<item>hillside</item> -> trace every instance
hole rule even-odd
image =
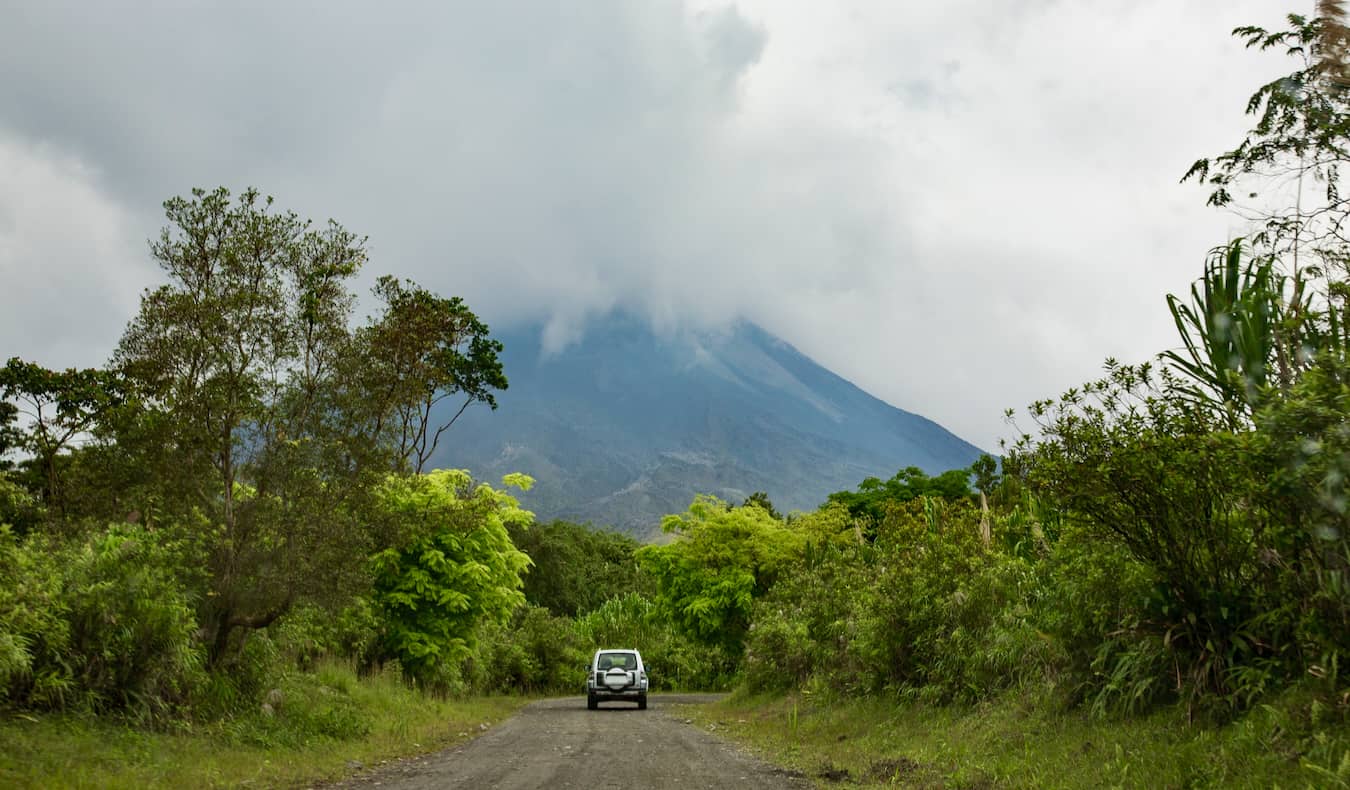
[[[661,515],[684,510],[696,493],[710,493],[738,502],[754,491],[765,491],[780,510],[813,509],[832,491],[854,487],[867,476],[889,477],[902,467],[915,465],[931,473],[969,465],[981,451],[930,420],[892,406],[864,392],[753,324],[742,323],[726,331],[659,336],[638,319],[616,314],[589,327],[582,340],[555,354],[543,354],[537,325],[500,334],[510,389],[498,396],[499,410],[473,406],[447,434],[432,465],[468,468],[480,479],[495,480],[506,472],[521,471],[536,477],[537,486],[522,499],[542,519],[558,518],[611,526],[643,538],[658,534]]]

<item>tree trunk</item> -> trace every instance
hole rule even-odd
[[[980,491],[981,505],[981,518],[980,523],[981,539],[985,549],[990,549],[992,540],[991,527],[987,497],[986,492]]]

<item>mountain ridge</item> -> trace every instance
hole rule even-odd
[[[982,451],[926,417],[889,405],[798,352],[793,346],[752,323],[741,322],[721,330],[656,333],[642,320],[617,312],[592,324],[580,340],[554,352],[545,352],[539,325],[523,326],[497,335],[504,345],[502,359],[511,387],[498,395],[498,411],[476,404],[466,410],[432,460],[432,465],[468,468],[480,479],[495,480],[507,472],[525,472],[536,479],[536,487],[520,499],[542,519],[560,518],[616,528],[643,539],[658,535],[661,515],[683,511],[697,493],[710,493],[737,503],[755,491],[764,491],[782,511],[814,509],[832,491],[855,488],[867,476],[888,477],[908,465],[933,473],[968,466]]]

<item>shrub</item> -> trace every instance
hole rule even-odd
[[[744,662],[744,681],[751,691],[779,691],[804,686],[814,673],[828,673],[828,687],[848,693],[870,689],[876,685],[866,671],[857,649],[860,622],[875,597],[875,550],[855,544],[848,546],[812,545],[800,567],[784,575],[769,594],[756,604],[754,619],[748,633]]]
[[[185,560],[180,546],[161,533],[133,525],[115,525],[76,546],[63,549],[36,535],[17,545],[7,531],[0,531],[0,600],[0,677],[12,705],[37,708],[85,708],[97,711],[122,711],[156,717],[185,702],[202,675],[200,656],[193,641],[196,628],[191,601],[178,583],[177,570]]]
[[[478,648],[469,661],[464,674],[471,687],[480,692],[493,693],[508,693],[575,692],[580,686],[586,654],[569,618],[554,616],[546,608],[526,605],[516,610],[508,626],[485,628],[478,640]]]
[[[181,559],[177,548],[161,534],[133,525],[116,525],[69,554],[63,594],[70,629],[65,658],[75,683],[87,704],[97,710],[134,710],[155,714],[184,701],[201,672],[201,657],[194,644],[195,624],[192,603],[180,587],[175,572]]]
[[[802,533],[773,518],[766,510],[756,505],[732,507],[712,496],[699,495],[684,514],[668,515],[663,520],[663,530],[676,536],[673,542],[660,546],[645,546],[637,552],[638,561],[657,581],[657,599],[667,618],[692,638],[737,657],[742,650],[742,642],[750,622],[754,599],[770,590],[780,571],[798,557],[805,541]]]
[[[674,627],[664,615],[664,609],[651,599],[636,593],[613,597],[596,610],[576,620],[575,627],[585,657],[589,659],[592,651],[599,648],[633,647],[641,652],[654,689],[710,690],[726,688],[733,678],[738,656],[730,654],[718,645],[708,645],[693,639]]]
[[[1157,583],[1147,567],[1131,558],[1120,545],[1093,539],[1081,526],[1068,525],[1054,544],[1040,568],[1045,593],[1036,606],[1036,623],[1055,644],[1061,657],[1059,684],[1072,704],[1091,698],[1097,710],[1120,711],[1118,703],[1129,699],[1132,705],[1152,703],[1164,689],[1156,677],[1138,677],[1137,670],[1148,664],[1126,659],[1120,654],[1139,642],[1149,600]],[[1124,666],[1123,660],[1137,671],[1131,683],[1122,683]],[[1116,691],[1128,685],[1135,689],[1123,698]],[[1135,693],[1146,686],[1153,690],[1148,694]]]
[[[1269,469],[1266,506],[1284,516],[1273,539],[1263,546],[1263,561],[1269,566],[1282,570],[1279,615],[1295,625],[1298,656],[1309,671],[1335,682],[1336,668],[1350,658],[1350,421],[1350,360],[1324,353],[1284,398],[1271,402],[1256,415],[1264,468]]]
[[[69,641],[69,623],[62,595],[61,564],[53,548],[44,541],[31,537],[23,542],[17,541],[6,525],[0,523],[0,702],[18,706],[62,707],[73,693],[69,668],[62,663]]]
[[[1159,659],[1152,650],[1133,666],[1159,668],[1180,681],[1172,684],[1191,698],[1230,707],[1251,695],[1236,683],[1244,668],[1277,660],[1291,642],[1291,619],[1269,613],[1283,608],[1278,557],[1284,513],[1263,505],[1269,470],[1261,461],[1262,440],[1257,434],[1228,432],[1212,411],[1194,402],[1165,371],[1161,376],[1148,365],[1133,367],[1109,364],[1107,378],[1031,408],[1044,434],[1037,444],[1025,439],[1010,466],[1024,474],[1032,489],[1061,507],[1065,521],[1081,525],[1085,539],[1110,551],[1122,550],[1145,568],[1155,584],[1146,609],[1131,627],[1139,637],[1157,637],[1166,657]]]

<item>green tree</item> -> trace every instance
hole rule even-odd
[[[805,542],[803,534],[779,521],[759,506],[730,508],[713,496],[699,495],[685,514],[665,516],[661,527],[676,538],[666,546],[646,546],[638,551],[639,562],[658,581],[658,602],[682,631],[708,644],[719,646],[732,655],[738,655],[750,621],[754,599],[767,591],[787,564],[801,555]]]
[[[292,212],[273,212],[271,200],[250,189],[233,198],[225,188],[164,202],[168,225],[150,249],[169,282],[146,293],[116,352],[115,362],[136,387],[146,407],[118,438],[164,456],[155,467],[166,506],[186,520],[195,512],[205,517],[210,587],[204,617],[213,662],[226,654],[236,629],[262,628],[283,614],[306,590],[342,577],[342,565],[325,565],[323,559],[362,552],[363,542],[334,499],[350,488],[329,483],[350,481],[354,444],[335,440],[331,427],[338,362],[346,350],[352,297],[344,285],[367,259],[361,240],[335,223],[316,230]]]
[[[393,422],[391,429],[399,458],[410,461],[414,471],[420,473],[434,454],[442,436],[472,402],[484,402],[495,410],[497,404],[492,390],[506,390],[508,383],[497,355],[502,351],[501,343],[490,338],[488,328],[458,297],[444,298],[413,284],[386,275],[378,280],[373,292],[385,304],[380,318],[357,335],[363,344],[362,365],[368,389],[389,406]],[[463,400],[446,420],[438,406],[455,397]]]
[[[1325,15],[1314,18],[1289,13],[1285,30],[1270,30],[1257,26],[1239,26],[1232,33],[1245,41],[1247,48],[1282,50],[1299,62],[1299,69],[1263,85],[1250,98],[1245,111],[1257,121],[1238,146],[1217,156],[1198,159],[1182,179],[1193,179],[1212,187],[1208,202],[1213,205],[1241,207],[1258,198],[1279,198],[1264,202],[1281,208],[1248,209],[1263,226],[1262,238],[1276,255],[1290,254],[1295,278],[1300,274],[1300,267],[1313,266],[1316,275],[1341,266],[1345,260],[1337,248],[1346,242],[1340,225],[1348,207],[1339,190],[1339,169],[1347,160],[1346,140],[1350,138],[1350,108],[1344,61],[1345,29],[1339,3],[1318,3]]]
[[[844,505],[852,516],[874,526],[882,520],[886,503],[903,503],[922,496],[932,496],[954,500],[968,498],[971,494],[969,486],[969,469],[948,470],[935,477],[930,477],[920,468],[912,466],[900,470],[889,480],[883,481],[875,477],[869,477],[860,484],[856,492],[843,491],[830,494],[826,501]]]
[[[391,475],[377,492],[377,511],[386,532],[396,535],[395,544],[375,554],[370,564],[374,577],[373,600],[384,622],[383,649],[386,657],[397,658],[409,676],[442,685],[455,679],[459,664],[472,653],[480,627],[488,623],[504,624],[515,609],[525,603],[522,577],[531,560],[511,543],[507,525],[527,525],[534,517],[511,496],[484,484],[475,485],[464,470],[439,470],[423,475]],[[507,475],[504,485],[527,489],[533,482],[525,475]]]
[[[562,521],[533,525],[517,524],[510,527],[512,542],[532,559],[532,564],[523,586],[528,603],[546,608],[554,614],[575,617],[597,608],[613,596],[636,592],[650,592],[651,582],[640,574],[635,556],[639,544],[629,536]]]
[[[114,374],[94,369],[69,369],[63,372],[52,371],[14,357],[0,371],[0,398],[7,402],[0,411],[0,456],[11,446],[17,446],[32,453],[43,480],[41,493],[45,504],[59,515],[63,509],[63,494],[60,476],[60,455],[82,436],[93,429],[105,412],[119,404],[124,397],[120,381]],[[24,416],[28,422],[26,431],[15,431],[11,426],[17,416]]]
[[[757,506],[763,509],[771,515],[775,520],[783,520],[783,516],[774,507],[766,492],[758,491],[753,493],[743,501],[742,507],[751,506]]]
[[[1238,348],[1243,376],[1262,381],[1266,376],[1283,391],[1288,389],[1318,349],[1335,348],[1344,354],[1350,338],[1346,317],[1350,263],[1346,233],[1350,204],[1341,194],[1339,176],[1350,155],[1350,81],[1347,77],[1347,43],[1350,39],[1341,2],[1319,0],[1316,19],[1290,13],[1284,31],[1246,25],[1233,31],[1249,48],[1282,50],[1299,62],[1299,68],[1260,87],[1245,108],[1257,121],[1238,146],[1217,156],[1197,160],[1182,178],[1211,186],[1209,204],[1236,209],[1260,228],[1249,239],[1259,265],[1246,268],[1246,277],[1261,277],[1262,267],[1273,266],[1278,278],[1266,273],[1266,286],[1275,286],[1276,319],[1267,329],[1274,367],[1270,374],[1253,369],[1257,348]],[[1233,265],[1207,267],[1204,283],[1217,297],[1233,291],[1231,273],[1216,280],[1210,273]],[[1196,305],[1218,308],[1185,320],[1193,325],[1225,314],[1226,300],[1196,299]],[[1254,300],[1236,314],[1265,321],[1258,288]],[[1231,336],[1226,326],[1205,334],[1213,341],[1200,347],[1222,348]],[[1206,375],[1200,383],[1227,388],[1228,383]],[[1216,367],[1202,364],[1221,373],[1234,366]],[[1210,283],[1220,282],[1225,286],[1211,290]],[[1188,356],[1196,357],[1188,342]]]
[[[1282,533],[1277,512],[1261,506],[1264,487],[1271,472],[1260,460],[1258,436],[1227,431],[1211,410],[1191,402],[1165,368],[1109,364],[1107,377],[1030,408],[1040,427],[1040,440],[1023,437],[1013,461],[1034,493],[1056,502],[1069,522],[1084,525],[1093,538],[1120,547],[1148,570],[1157,591],[1139,638],[1157,639],[1174,659],[1186,688],[1197,697],[1233,692],[1234,668],[1271,658],[1284,649],[1289,636],[1287,621],[1263,615],[1282,606],[1277,595],[1279,568],[1269,561]]]

